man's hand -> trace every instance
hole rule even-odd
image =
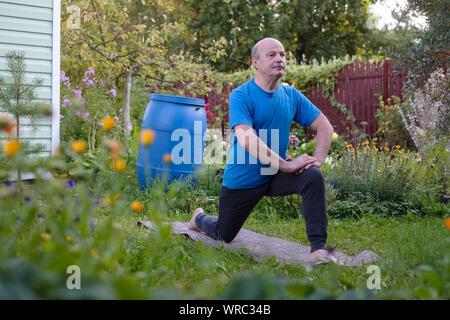
[[[306,155],[301,155],[303,156],[298,157],[291,161],[281,160],[279,169],[284,172],[289,173],[295,173],[297,174],[310,167],[315,164],[318,164],[318,160],[314,157]]]

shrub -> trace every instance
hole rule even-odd
[[[380,108],[376,112],[377,129],[376,136],[381,145],[390,147],[399,145],[410,150],[416,149],[414,144],[408,132],[405,127],[398,109],[401,103],[400,97],[394,96],[388,99],[386,104],[385,104],[381,95],[378,95],[378,99],[380,104]]]

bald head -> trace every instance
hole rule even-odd
[[[260,45],[263,45],[267,43],[272,43],[274,42],[279,44],[282,46],[281,42],[274,38],[273,38],[267,37],[269,38],[264,38],[256,43],[252,49],[251,56],[252,54],[252,58],[258,59],[259,57],[259,49]]]

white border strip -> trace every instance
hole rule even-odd
[[[52,144],[52,156],[56,150],[59,146],[60,140],[60,117],[59,119],[60,111],[60,24],[61,8],[61,4],[60,0],[53,0],[53,31],[52,54]]]

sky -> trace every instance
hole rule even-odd
[[[391,10],[397,7],[403,8],[406,6],[407,0],[379,0],[373,5],[371,5],[371,10],[379,19],[375,26],[378,28],[382,28],[385,24],[393,28],[395,21],[391,14]],[[424,17],[418,17],[413,19],[413,21],[416,26],[423,27],[425,26],[425,21]]]

